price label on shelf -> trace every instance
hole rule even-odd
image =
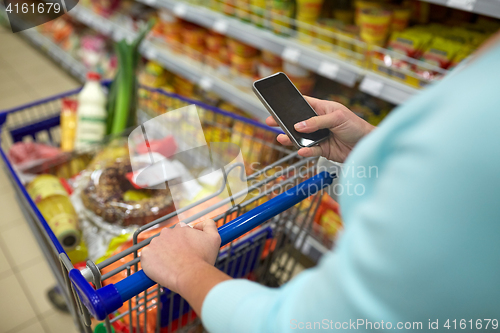
[[[287,47],[283,50],[282,54],[282,58],[287,61],[294,63],[297,63],[300,56],[300,50],[291,47]]]
[[[468,11],[472,11],[476,2],[476,0],[447,0],[447,6],[450,7],[456,8]]]
[[[198,83],[201,88],[206,91],[210,91],[213,85],[213,81],[209,78],[207,77],[202,77]]]
[[[176,16],[181,17],[181,18],[185,16],[187,12],[187,7],[186,5],[181,3],[182,4],[178,4],[173,8],[173,12],[174,12]]]
[[[330,79],[334,79],[336,78],[339,71],[339,66],[336,64],[327,61],[323,61],[318,68],[317,73],[325,77]]]
[[[213,30],[221,34],[226,34],[228,27],[228,22],[224,20],[216,20],[213,26]]]
[[[382,82],[369,77],[365,77],[362,81],[360,85],[360,90],[364,92],[368,93],[376,97],[380,96],[382,90],[384,86],[384,83]]]

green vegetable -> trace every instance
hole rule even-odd
[[[140,31],[134,41],[130,45],[123,39],[114,45],[118,60],[118,70],[114,80],[110,88],[108,102],[108,111],[107,134],[118,134],[124,131],[128,127],[133,126],[136,118],[138,83],[137,85],[136,70],[140,57],[139,52],[139,45],[154,25],[154,20],[150,20]]]

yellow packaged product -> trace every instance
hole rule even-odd
[[[432,65],[442,68],[446,69],[450,65],[451,61],[455,56],[464,46],[460,43],[440,37],[435,37],[429,46],[420,58],[420,60]]]
[[[368,43],[380,46],[384,46],[384,45],[389,33],[389,29],[392,17],[392,13],[388,10],[380,9],[365,9],[361,11],[359,18],[360,26],[360,35],[361,39]]]
[[[256,56],[259,52],[259,50],[249,45],[236,40],[231,38],[230,37],[227,41],[228,46],[230,51],[234,54],[241,57],[246,57],[250,58]]]
[[[213,32],[209,32],[206,36],[205,43],[206,41],[206,48],[211,51],[217,51],[226,44],[226,38],[225,36],[218,33]]]
[[[342,22],[343,24],[348,25],[353,24],[354,20],[354,10],[348,9],[334,9],[333,12],[333,18],[338,21]]]
[[[252,15],[251,19],[252,23],[259,27],[264,27],[266,8],[266,0],[250,0],[251,11]]]
[[[391,31],[402,31],[408,27],[409,22],[411,14],[411,12],[409,8],[405,7],[395,7],[392,11]]]
[[[271,67],[280,67],[282,64],[282,60],[280,56],[276,55],[275,54],[265,50],[262,50],[261,53],[261,61],[267,65]]]
[[[448,69],[450,70],[456,67],[464,60],[472,54],[474,50],[472,47],[464,47],[454,56]]]
[[[243,155],[245,161],[250,161],[253,137],[254,131],[254,127],[245,123],[240,121],[236,121],[233,126],[233,131],[231,137],[231,142],[239,146]]]
[[[27,187],[28,193],[35,203],[48,224],[66,251],[70,251],[76,248],[80,241],[80,232],[78,229],[78,217],[69,198],[68,194],[57,177],[47,174],[43,174],[35,178]]]
[[[271,19],[273,31],[278,34],[289,35],[289,30],[291,27],[291,18],[293,17],[294,9],[294,2],[290,0],[269,0],[271,4]]]
[[[246,22],[250,22],[251,20],[251,15],[250,0],[235,0],[235,6],[236,4],[235,12],[235,16],[242,20]]]
[[[468,44],[477,47],[483,43],[490,35],[482,33],[481,32],[473,31],[460,27],[455,27],[450,29],[444,37],[458,42],[464,44]]]
[[[61,150],[67,152],[73,151],[76,132],[77,116],[77,108],[78,104],[77,100],[67,98],[63,98],[62,103],[60,120],[61,128]]]
[[[423,51],[431,41],[433,37],[432,34],[423,31],[411,30],[399,32],[393,32],[387,47],[390,50],[401,54],[410,57],[419,58],[423,52]]]
[[[316,32],[313,26],[317,23],[314,21],[300,21],[296,23],[297,25],[297,32],[298,40],[305,43],[309,44],[313,43],[314,39],[316,36]]]
[[[225,14],[230,16],[234,16],[236,8],[235,7],[235,0],[215,0],[218,1],[221,3],[222,12]]]
[[[248,76],[252,76],[254,75],[256,71],[257,57],[243,57],[236,54],[231,54],[230,57],[231,64],[231,68],[234,74],[239,74]]]
[[[158,63],[154,61],[150,61],[146,64],[144,72],[140,75],[139,80],[140,83],[148,87],[157,88],[165,84],[167,80],[168,75],[162,66]]]
[[[359,34],[359,27],[354,25],[345,25],[339,27],[337,32],[339,36],[341,37],[337,39],[337,44],[339,47],[344,49],[353,51],[354,49],[354,43],[352,42]]]
[[[296,0],[297,6],[297,13],[296,18],[298,21],[309,22],[313,22],[317,20],[319,16],[323,4],[323,0]]]
[[[361,20],[360,15],[361,17],[361,12],[366,9],[380,9],[383,7],[383,3],[379,2],[371,1],[360,0],[356,0],[354,3],[355,7],[354,20],[355,25],[360,26],[361,24]]]
[[[320,48],[326,50],[332,50],[333,46],[337,42],[335,36],[335,35],[344,24],[342,22],[334,19],[321,19],[317,22],[319,26],[322,30],[318,33],[319,45]]]

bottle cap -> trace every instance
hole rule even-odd
[[[90,80],[100,80],[101,78],[100,74],[96,72],[88,72],[87,75],[87,79]]]

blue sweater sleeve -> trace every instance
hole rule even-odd
[[[317,266],[302,273],[280,288],[272,289],[244,280],[232,280],[217,285],[206,297],[202,310],[203,323],[210,332],[286,332],[298,329],[358,329],[365,332],[377,325],[390,329],[409,326],[428,332],[430,323],[437,323],[439,330],[448,331],[444,326],[448,320],[500,319],[500,262],[497,257],[500,252],[500,206],[497,202],[500,197],[500,151],[498,147],[500,116],[500,67],[496,64],[500,56],[499,46],[450,78],[446,78],[391,114],[386,121],[357,147],[343,166],[354,172],[346,171],[342,179],[345,191],[340,200],[346,228],[334,251],[325,255]]]

